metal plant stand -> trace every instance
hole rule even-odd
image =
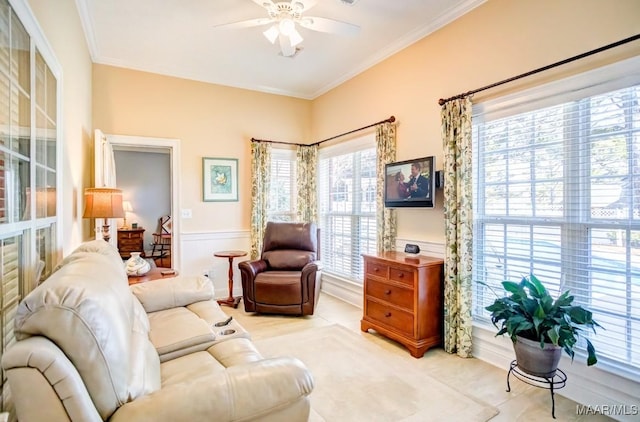
[[[565,387],[567,379],[567,375],[562,370],[558,369],[553,377],[541,377],[528,374],[519,369],[516,360],[513,360],[510,365],[507,377],[507,392],[510,392],[510,384],[509,380],[512,373],[518,379],[530,385],[540,388],[550,389],[552,408],[552,416],[555,420],[555,408],[554,391]]]

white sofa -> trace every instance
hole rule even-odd
[[[25,297],[19,306],[15,320],[16,343],[9,347],[2,360],[19,421],[172,421],[305,421],[309,414],[309,395],[313,388],[313,378],[302,363],[294,358],[264,359],[252,344],[246,331],[233,320],[228,326],[218,328],[212,325],[228,318],[213,298],[213,287],[206,277],[176,277],[129,286],[123,264],[117,250],[101,239],[83,244],[65,259],[51,277]],[[224,329],[236,330],[233,334],[221,334]]]

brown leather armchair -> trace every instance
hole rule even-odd
[[[270,313],[300,315],[312,315],[319,296],[321,279],[321,268],[319,258],[319,231],[314,223],[297,223],[267,222],[261,257],[259,260],[245,261],[239,263],[242,280],[244,306],[245,312]]]

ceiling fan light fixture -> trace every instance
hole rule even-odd
[[[277,24],[270,27],[270,28],[263,32],[264,36],[273,44],[274,44],[278,37],[280,32],[279,32]]]
[[[293,20],[289,18],[283,18],[279,23],[279,27],[280,33],[287,36],[291,36],[294,31],[296,31],[295,28],[295,24]]]
[[[298,33],[298,31],[294,28],[289,37],[292,46],[294,46],[294,47],[301,43],[303,40],[302,36]]]

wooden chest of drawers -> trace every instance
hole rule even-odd
[[[443,325],[443,259],[421,256],[415,256],[399,252],[386,252],[379,255],[364,255],[364,314],[361,323],[362,332],[372,329],[385,336],[399,342],[409,349],[411,355],[417,358],[422,357],[429,348],[441,344]]]
[[[131,252],[141,252],[144,256],[144,233],[145,229],[141,228],[137,228],[135,229],[118,229],[118,236],[117,243],[119,252],[122,258],[129,258]]]

